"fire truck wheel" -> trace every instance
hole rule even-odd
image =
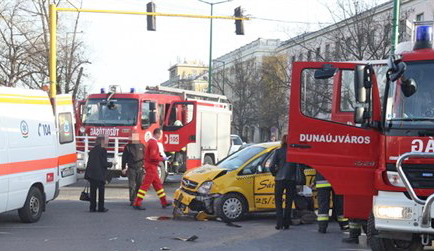
[[[158,167],[158,173],[161,183],[164,184],[167,177],[167,174],[165,168],[164,163],[160,162],[159,166]]]
[[[206,155],[204,158],[204,159],[203,163],[205,164],[214,165],[214,161],[212,157],[210,155]]]
[[[235,193],[228,193],[217,199],[214,203],[214,210],[217,216],[221,218],[223,222],[232,222],[242,220],[248,210],[247,200],[242,195]]]
[[[24,207],[18,210],[19,216],[22,222],[27,223],[32,223],[37,222],[40,218],[43,210],[43,206],[44,202],[42,192],[36,187],[31,187],[25,202]]]
[[[376,251],[423,251],[423,246],[419,238],[415,236],[412,241],[395,240],[391,239],[382,238],[376,237],[378,235],[378,231],[375,228],[375,218],[372,212],[369,218],[367,228],[367,238],[368,244],[371,248],[371,250]]]

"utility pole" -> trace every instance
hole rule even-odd
[[[210,22],[210,37],[209,54],[209,58],[208,77],[208,93],[211,93],[212,89],[212,54],[213,28],[213,20],[211,17]],[[233,0],[228,0],[217,2],[209,2],[202,0],[197,0],[199,1],[206,4],[210,5],[211,11],[210,17],[211,16],[212,18],[213,14],[213,9],[214,5],[215,5],[232,1]]]
[[[400,5],[400,0],[394,0],[393,10],[392,31],[391,55],[393,55],[394,54],[398,43],[399,29],[399,23]]]

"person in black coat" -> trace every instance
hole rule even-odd
[[[287,147],[287,135],[283,135],[281,142],[281,147],[277,149],[273,158],[270,168],[272,175],[275,176],[275,195],[276,215],[277,223],[275,229],[288,229],[291,222],[292,203],[296,194],[296,165],[287,161],[286,157]],[[283,209],[283,197],[284,191],[286,196],[285,205],[285,209]]]
[[[98,189],[98,212],[106,212],[109,210],[104,207],[104,198],[106,174],[107,168],[113,164],[107,162],[107,152],[105,148],[108,142],[108,138],[104,135],[99,135],[96,139],[94,148],[90,151],[88,155],[89,157],[85,174],[85,179],[90,182],[90,212],[96,212],[96,194]]]

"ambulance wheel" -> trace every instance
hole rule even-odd
[[[228,193],[217,199],[214,204],[214,210],[217,216],[221,218],[225,222],[232,222],[242,220],[248,210],[247,200],[242,195],[235,193]]]
[[[367,230],[367,237],[368,245],[370,245],[372,251],[423,251],[423,246],[419,238],[415,237],[411,241],[397,240],[382,238],[377,237],[378,232],[375,228],[375,218],[372,212],[368,219]]]
[[[27,223],[32,223],[37,222],[40,218],[41,217],[44,205],[45,201],[44,203],[42,192],[39,189],[35,187],[31,187],[26,199],[25,203],[23,208],[19,209],[18,212],[20,218],[22,222]]]
[[[204,158],[204,159],[203,163],[205,164],[214,165],[214,161],[212,157],[210,155],[206,155]]]
[[[166,180],[167,176],[167,172],[166,172],[164,163],[160,162],[159,166],[158,167],[158,173],[161,183],[164,184]]]

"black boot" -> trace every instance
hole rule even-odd
[[[324,222],[326,221],[322,222],[318,222],[318,232],[321,233],[325,234],[327,232],[328,222]]]

